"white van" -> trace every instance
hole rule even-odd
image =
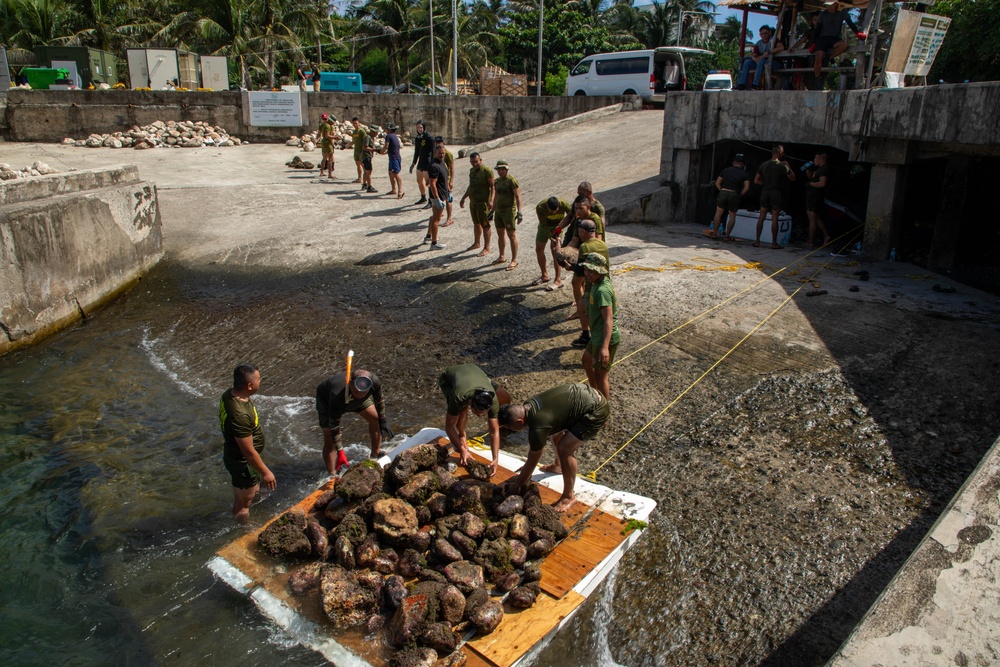
[[[665,92],[686,90],[687,85],[684,61],[684,56],[697,54],[712,55],[711,51],[697,48],[681,46],[591,55],[581,60],[568,74],[566,84],[566,95],[638,95],[646,102],[664,102]]]

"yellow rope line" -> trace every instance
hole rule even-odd
[[[597,481],[597,473],[664,414],[676,404],[704,378],[716,368],[748,339],[755,333],[808,284],[812,283],[814,278],[835,258],[831,257],[826,263],[821,266],[814,272],[813,276],[805,281],[789,295],[751,330],[678,395],[662,410],[650,420],[600,465],[592,471],[581,476],[595,482]],[[701,315],[680,326],[683,327],[701,317]],[[706,314],[720,306],[716,306],[702,314]],[[723,302],[724,304],[736,297],[731,297]]]

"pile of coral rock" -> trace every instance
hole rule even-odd
[[[117,132],[109,134],[91,134],[85,141],[65,137],[61,144],[95,148],[128,148],[143,149],[165,147],[197,148],[207,146],[237,146],[248,143],[228,134],[224,128],[201,121],[157,121],[144,127],[134,126],[126,132]]]
[[[36,176],[40,176],[59,173],[59,170],[51,167],[45,163],[40,161],[35,161],[32,165],[21,170],[17,170],[7,163],[0,163],[0,180],[6,181],[11,180],[24,179]]]
[[[334,139],[334,148],[339,150],[352,149],[354,128],[352,123],[348,121],[338,121],[333,123],[335,128]],[[290,136],[286,142],[287,146],[300,148],[304,151],[313,151],[319,147],[321,140],[318,129],[301,136]],[[374,140],[376,150],[380,151],[384,148],[386,132],[380,125],[371,125],[363,126]],[[401,145],[406,146],[413,145],[407,132],[405,134],[400,136]]]
[[[556,511],[543,503],[535,485],[522,495],[504,495],[503,487],[490,483],[488,467],[475,461],[469,466],[470,478],[458,479],[445,467],[449,449],[425,443],[400,454],[384,471],[374,460],[354,465],[313,506],[308,514],[294,510],[281,515],[258,535],[258,546],[288,564],[290,592],[297,596],[318,595],[325,615],[335,629],[362,628],[366,634],[381,633],[394,652],[388,663],[393,667],[436,666],[456,667],[465,663],[465,653],[455,650],[468,632],[487,634],[496,629],[504,615],[504,604],[523,609],[532,606],[540,593],[541,561],[567,533]]]

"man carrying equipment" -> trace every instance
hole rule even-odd
[[[439,385],[447,401],[446,431],[453,447],[460,456],[460,465],[468,465],[469,457],[466,429],[470,409],[477,416],[488,416],[490,446],[492,454],[490,473],[494,475],[498,463],[500,436],[497,418],[501,406],[510,402],[510,396],[508,392],[488,378],[480,368],[473,364],[462,364],[446,368],[439,378]]]
[[[536,215],[539,222],[535,240],[536,257],[542,274],[530,284],[534,286],[541,285],[549,282],[545,252],[545,245],[549,244],[554,266],[555,279],[551,287],[557,289],[562,287],[561,276],[561,267],[555,258],[555,254],[558,249],[558,236],[556,230],[567,214],[573,210],[570,204],[556,197],[550,197],[536,204]]]

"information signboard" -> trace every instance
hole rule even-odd
[[[302,104],[300,92],[248,92],[247,96],[249,111],[249,124],[253,126],[268,127],[301,127],[303,123]]]
[[[901,85],[903,76],[928,76],[951,22],[950,18],[906,10],[899,10],[891,44],[885,67],[887,82],[897,81]]]

